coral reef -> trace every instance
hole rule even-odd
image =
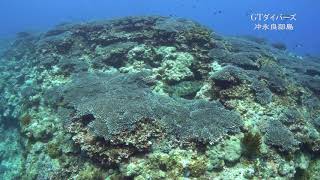
[[[268,44],[264,39],[253,37],[227,37],[219,35],[195,22],[180,18],[153,16],[140,16],[77,24],[61,24],[47,32],[36,34],[21,32],[10,46],[5,46],[6,50],[0,50],[0,179],[215,179],[316,179],[319,175],[320,129],[320,61],[318,57],[307,56],[303,57],[294,56],[281,44]]]
[[[194,139],[200,141],[210,141],[214,142],[226,133],[238,132],[241,125],[241,120],[236,114],[224,109],[222,105],[217,102],[208,102],[200,100],[185,100],[173,99],[155,94],[148,88],[143,76],[138,74],[129,74],[125,75],[119,74],[115,74],[102,76],[86,74],[81,74],[81,76],[74,79],[72,83],[61,90],[63,102],[66,106],[73,106],[76,111],[76,115],[72,117],[79,120],[84,124],[88,126],[96,135],[102,137],[108,141],[122,132],[129,133],[135,129],[136,123],[144,119],[149,120],[157,120],[167,131],[182,139]]]
[[[270,121],[266,130],[266,143],[276,147],[281,151],[294,151],[297,149],[300,142],[295,139],[293,134],[288,130],[285,127],[281,122],[274,120],[275,121]]]

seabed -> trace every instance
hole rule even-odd
[[[61,24],[46,32],[35,34],[25,32],[19,33],[14,41],[0,56],[0,179],[72,179],[83,180],[108,179],[112,180],[121,179],[222,179],[319,179],[320,172],[320,58],[310,56],[298,57],[289,52],[282,46],[270,45],[266,40],[254,37],[228,37],[220,35],[195,22],[179,18],[152,16],[142,16],[76,24]]]

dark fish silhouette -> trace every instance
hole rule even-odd
[[[219,11],[215,11],[214,10],[213,15],[217,15],[222,13],[222,10],[217,10]]]

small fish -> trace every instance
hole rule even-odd
[[[215,11],[214,10],[213,15],[221,14],[222,12],[222,10],[217,10],[219,11]]]
[[[297,44],[292,48],[295,50],[303,47],[303,44]]]

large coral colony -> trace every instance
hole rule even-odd
[[[60,24],[50,31],[38,34],[20,33],[12,44],[1,56],[0,99],[0,179],[213,179],[317,179],[320,175],[320,59],[312,56],[299,57],[269,44],[265,40],[253,37],[224,37],[195,22],[183,19],[168,17],[148,16],[146,17],[130,17],[105,21],[76,24]]]

